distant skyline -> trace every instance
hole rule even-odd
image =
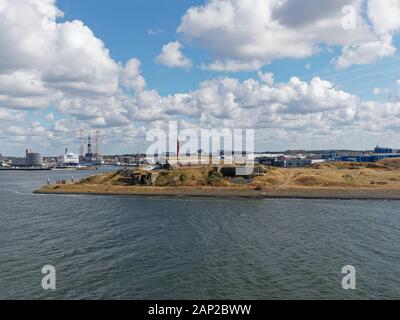
[[[333,151],[340,152],[357,152],[355,153],[364,152],[374,152],[374,148],[367,149],[331,149],[321,150],[323,149],[316,150],[294,149],[269,151],[271,150],[255,150],[255,154],[276,154],[292,152],[292,153],[297,152],[303,152],[308,154],[315,152],[315,154],[320,154],[323,152],[329,152]],[[125,156],[142,155],[146,153],[134,152],[130,153],[113,153],[111,154],[107,153],[101,155],[107,157],[120,156]],[[46,158],[52,158],[59,157],[63,153],[58,154],[40,154]],[[0,154],[3,158],[22,158],[20,156],[10,155],[4,154]],[[79,156],[79,152],[75,153],[69,150],[67,151]],[[397,153],[399,149],[394,148],[393,151]],[[221,151],[232,152],[228,150],[219,150]],[[28,150],[31,152],[35,152],[35,150]],[[175,156],[175,151],[171,153]],[[25,154],[22,157],[24,159]],[[191,154],[196,154],[195,152]],[[63,152],[65,153],[65,149]]]
[[[45,0],[0,0],[0,155],[22,156],[27,148],[48,155],[61,154],[65,148],[79,153],[78,129],[102,130],[104,137],[104,154],[115,154],[145,152],[145,133],[152,128],[165,128],[169,120],[177,120],[182,128],[256,128],[256,150],[329,149],[369,150],[377,144],[400,149],[400,59],[398,51],[400,43],[400,1],[356,0],[252,0],[171,1],[139,0],[102,1]]]

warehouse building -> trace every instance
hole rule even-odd
[[[41,168],[43,165],[43,157],[42,155],[38,153],[34,153],[26,148],[26,154],[25,158],[21,157],[13,158],[11,161],[11,165],[14,167],[22,167],[37,168]]]

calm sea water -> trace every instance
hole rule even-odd
[[[23,172],[1,171],[0,176],[0,298],[5,299],[98,299],[313,299],[400,298],[400,202],[368,201],[262,200],[235,200],[166,198],[142,198],[126,197],[34,195],[31,191],[46,183],[47,178],[66,179],[73,175],[77,178],[93,172]],[[44,291],[41,286],[41,267],[47,264],[55,265],[57,272],[57,290],[53,292]],[[341,287],[341,268],[349,263],[357,268],[357,291],[344,291]]]

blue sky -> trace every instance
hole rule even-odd
[[[176,1],[156,0],[112,1],[102,0],[98,1],[92,0],[79,1],[71,0],[62,0],[57,3],[65,14],[65,20],[80,19],[91,28],[98,37],[103,40],[110,51],[111,56],[116,60],[124,63],[133,57],[138,57],[142,62],[142,69],[150,88],[155,88],[162,94],[170,94],[180,91],[194,90],[200,81],[217,76],[212,72],[189,72],[185,70],[164,68],[154,62],[155,58],[159,53],[162,46],[167,42],[174,41],[177,37],[176,31],[182,15],[190,6],[202,3],[202,1]],[[200,57],[202,53],[188,48],[184,51],[192,57]],[[149,30],[154,30],[157,34],[149,35]]]
[[[190,7],[201,5],[205,1],[193,1],[139,0],[129,1],[87,0],[83,1],[67,0],[59,0],[58,5],[65,15],[64,20],[80,19],[94,31],[95,35],[104,41],[114,59],[123,63],[129,60],[132,56],[137,57],[142,61],[142,69],[150,88],[156,89],[163,95],[194,90],[201,81],[225,75],[232,76],[231,72],[225,73],[208,71],[197,68],[191,70],[171,69],[160,66],[154,62],[155,58],[164,44],[182,38],[176,31],[182,16]],[[338,86],[362,97],[374,99],[381,99],[385,97],[373,97],[373,90],[376,86],[394,89],[400,72],[399,54],[371,65],[354,66],[346,70],[338,72],[330,62],[334,58],[340,53],[340,47],[335,47],[331,53],[325,51],[312,57],[303,59],[280,59],[262,68],[263,72],[273,72],[277,81],[286,81],[293,76],[298,76],[306,81],[315,76],[321,76],[325,79],[332,81]],[[212,56],[209,52],[198,47],[188,47],[184,49],[186,55],[199,64]],[[256,77],[257,71],[235,73],[234,76],[243,80]],[[151,36],[148,30],[152,30],[157,33]],[[307,63],[312,65],[310,71],[306,67]],[[399,45],[399,39],[396,35],[396,44]]]
[[[132,152],[146,147],[146,134],[153,128],[165,128],[169,121],[179,121],[182,128],[252,128],[256,130],[256,147],[260,150],[351,148],[365,150],[378,143],[398,148],[396,138],[400,124],[400,18],[400,3],[375,0],[326,0],[323,7],[318,0],[236,0],[160,1],[150,0],[86,1],[64,0],[2,0],[0,4],[0,45],[3,49],[0,54],[0,154],[22,154],[27,146],[49,155],[67,147],[77,152],[77,133],[80,128],[104,131],[107,154]],[[354,25],[350,28],[343,27],[343,20],[350,18]],[[349,15],[342,10],[349,4],[354,11]]]

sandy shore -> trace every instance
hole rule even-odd
[[[34,192],[37,194],[66,194],[101,195],[151,196],[198,197],[227,198],[286,198],[309,199],[337,199],[348,200],[352,199],[361,200],[400,200],[400,190],[396,189],[378,188],[360,188],[356,189],[344,188],[313,188],[309,187],[268,190],[258,190],[254,188],[250,188],[199,187],[152,187],[122,186],[105,187],[100,185],[83,186],[70,185],[44,187]]]

